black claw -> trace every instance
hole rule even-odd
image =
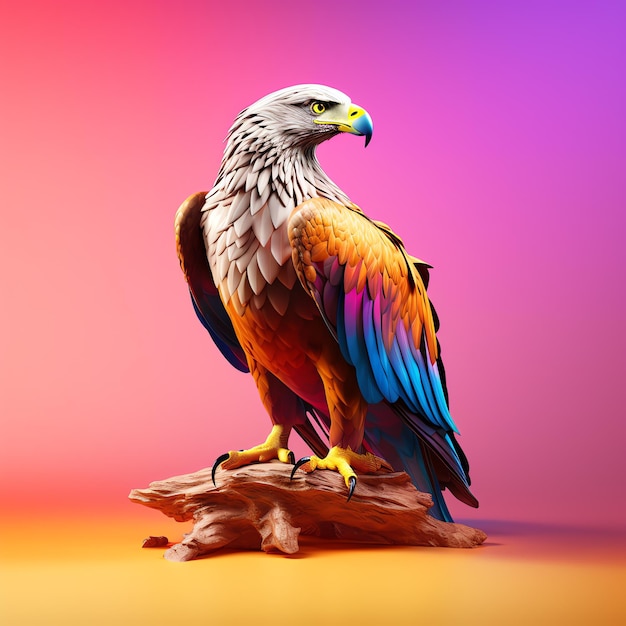
[[[290,463],[293,464],[295,464],[295,456],[292,450],[291,452],[290,450],[288,458]]]
[[[357,482],[357,478],[355,476],[351,476],[349,479],[349,483],[350,483],[349,487],[349,491],[348,495],[347,502],[349,502],[353,494],[356,487]]]
[[[230,453],[226,453],[217,458],[213,465],[212,469],[212,473],[211,475],[214,486],[216,486],[215,476],[216,472],[217,469],[220,464],[225,461],[230,457]]]
[[[311,456],[307,456],[302,458],[294,465],[294,466],[291,473],[290,479],[293,479],[295,473],[299,468],[305,464],[310,461]]]

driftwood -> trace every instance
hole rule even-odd
[[[228,545],[228,549],[276,551],[292,554],[299,550],[298,540],[299,534],[352,542],[389,545],[412,545],[466,548],[480,545],[487,537],[482,531],[460,524],[441,522],[426,513],[432,505],[431,496],[416,490],[406,473],[386,473],[374,475],[360,475],[356,489],[350,502],[346,502],[347,490],[342,478],[335,472],[319,470],[309,474],[299,470],[290,481],[291,466],[278,462],[248,465],[234,470],[218,470],[216,477],[217,487],[212,484],[210,469],[151,483],[147,489],[133,489],[129,496],[132,501],[159,510],[178,521],[194,521],[193,530],[185,536],[182,542],[171,547],[164,554],[171,561],[185,561],[201,557]]]

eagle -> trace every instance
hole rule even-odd
[[[364,137],[366,147],[374,132],[370,115],[342,92],[324,85],[302,84],[271,93],[240,112],[229,131],[219,172],[211,191],[193,194],[179,207],[175,219],[177,253],[198,318],[231,366],[251,374],[273,426],[265,442],[248,449],[231,451],[219,457],[212,468],[226,470],[275,459],[293,465],[293,471],[334,470],[344,477],[349,501],[355,492],[358,474],[405,470],[418,490],[432,494],[431,514],[440,520],[453,521],[441,492],[447,489],[466,505],[479,506],[470,490],[469,463],[456,438],[458,431],[449,410],[446,380],[437,335],[439,320],[426,292],[430,266],[407,252],[402,241],[386,224],[368,217],[324,172],[315,156],[317,146],[343,132]],[[296,462],[287,442],[294,429],[314,453]]]

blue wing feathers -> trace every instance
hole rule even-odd
[[[394,399],[390,389],[390,381],[385,371],[385,360],[381,358],[378,352],[376,340],[375,321],[373,315],[374,303],[367,297],[363,297],[363,340],[364,338],[367,354],[367,358],[374,375],[375,382],[381,395],[386,399],[392,402],[398,399]]]
[[[203,311],[199,307],[193,293],[190,288],[191,298],[194,310],[201,323],[208,332],[216,345],[225,358],[238,370],[244,372],[249,371],[244,353],[236,338],[235,332],[223,306],[221,300],[212,307],[206,305],[206,297]],[[218,306],[222,308],[225,318],[220,313]],[[220,297],[216,295],[217,299]]]
[[[374,299],[372,310],[376,343],[376,351],[383,373],[388,386],[388,392],[382,394],[391,402],[396,402],[401,396],[401,388],[399,378],[403,373],[394,368],[384,341],[383,330],[382,326],[383,322],[383,317],[381,311],[381,298]]]
[[[338,301],[336,327],[337,327],[339,343],[343,356],[355,367],[359,386],[364,397],[368,403],[377,403],[384,399],[377,382],[375,369],[369,358],[366,343],[362,340],[367,322],[363,312],[363,302],[366,298],[364,290],[358,294],[353,291],[349,297],[339,297]]]
[[[384,327],[387,323],[381,295],[372,299],[367,289],[359,292],[354,289],[346,293],[340,284],[338,291],[335,318],[330,317],[333,311],[332,307],[325,306],[325,313],[336,328],[343,356],[356,368],[360,386],[367,402],[376,402],[383,398],[392,403],[402,399],[411,410],[422,415],[427,420],[439,427],[456,429],[447,407],[441,381],[436,370],[430,362],[413,343],[401,320],[397,323],[390,350],[385,345]],[[326,295],[330,282],[326,282],[322,289]],[[331,301],[328,294],[323,299]],[[391,308],[387,304],[386,313]],[[423,335],[422,346],[426,342]]]
[[[432,383],[428,366],[429,361],[426,361],[421,351],[416,351],[417,362],[420,373],[422,386],[426,399],[426,403],[424,407],[430,420],[435,424],[442,427],[446,427],[445,419],[442,415],[436,403],[432,387]]]
[[[410,391],[406,394],[409,398],[410,402],[407,403],[409,407],[415,407],[419,405],[419,401],[418,397],[419,391],[419,386],[414,383],[420,379],[419,370],[415,361],[410,353],[409,341],[410,341],[403,323],[399,323],[396,330],[395,344],[397,345],[402,359],[402,363],[406,369],[409,376]]]
[[[397,339],[394,339],[391,347],[390,360],[393,369],[396,373],[403,391],[411,401],[413,403],[415,403],[416,399],[410,375],[405,365]]]

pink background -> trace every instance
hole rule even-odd
[[[172,225],[175,208],[188,194],[212,186],[229,124],[241,108],[274,89],[301,82],[322,82],[343,90],[372,114],[376,133],[367,151],[358,138],[343,136],[322,147],[319,157],[328,173],[371,216],[388,222],[404,239],[410,251],[434,265],[430,292],[442,319],[441,341],[449,375],[452,409],[470,460],[478,512],[451,502],[454,515],[463,519],[576,520],[584,522],[626,522],[624,420],[626,139],[625,10],[618,2],[415,2],[306,3],[114,2],[34,2],[12,3],[2,16],[0,125],[2,212],[0,343],[0,476],[2,509],[18,511],[37,494],[49,512],[127,509],[127,491],[156,479],[205,467],[224,450],[257,444],[269,428],[251,379],[229,367],[195,318],[175,256]]]

